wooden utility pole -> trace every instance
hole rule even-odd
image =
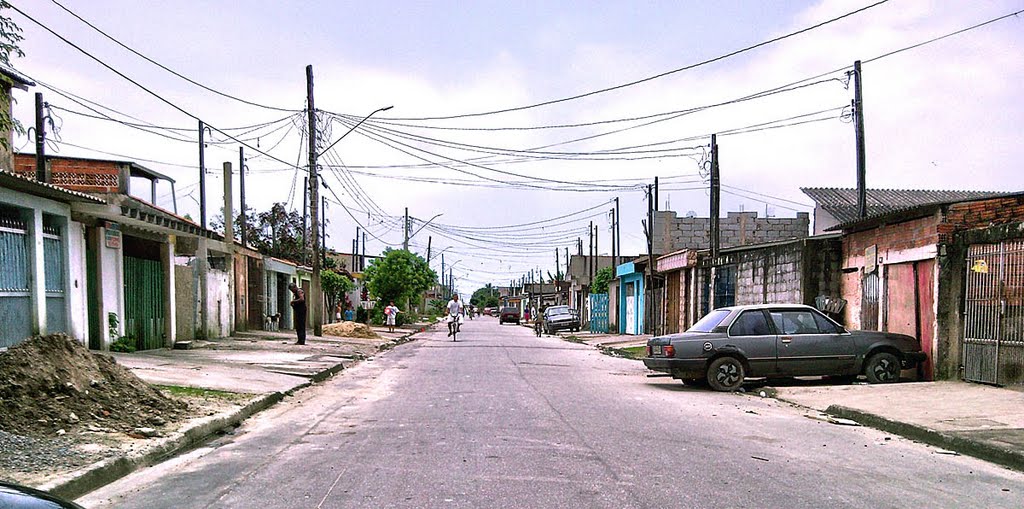
[[[307,89],[309,156],[309,189],[311,237],[313,241],[311,288],[311,295],[306,296],[306,300],[311,309],[314,336],[322,336],[323,309],[323,301],[320,276],[321,264],[319,241],[319,207],[320,203],[318,192],[319,187],[316,148],[317,138],[316,115],[314,103],[313,84],[313,65],[306,65]]]
[[[321,222],[321,235],[320,239],[321,243],[321,269],[326,265],[326,257],[327,253],[326,242],[326,196],[321,196],[321,212],[320,216]]]
[[[365,270],[366,248],[366,231],[364,230],[362,234],[362,241],[360,263],[360,271]]]
[[[205,151],[205,126],[203,121],[198,120],[199,136],[199,178],[200,198],[199,198],[201,225],[204,229],[207,227],[206,204]]]
[[[50,179],[46,169],[45,158],[45,123],[43,93],[35,93],[35,124],[36,132],[35,140],[36,162],[36,181],[42,183],[49,183]]]
[[[653,210],[656,211],[660,210],[659,207],[659,180],[657,176],[655,176],[654,181],[654,197]]]
[[[240,183],[240,213],[241,223],[240,240],[243,247],[247,247],[247,230],[246,195],[245,178],[246,168],[244,154],[244,147],[240,146],[239,149],[239,161]]]
[[[308,177],[304,177],[303,183],[302,222],[302,264],[305,265],[308,259],[308,239],[307,235],[308,227],[308,193],[309,189],[308,182]]]
[[[720,182],[718,152],[717,139],[716,135],[712,133],[711,142],[711,164],[710,187],[710,210],[711,256],[713,259],[718,257],[720,246],[719,215]]]
[[[863,218],[867,217],[866,189],[866,160],[864,130],[863,105],[861,77],[862,78],[861,63],[858,59],[854,64],[853,76],[854,80],[854,98],[853,102],[856,148],[858,205],[858,217]]]
[[[613,272],[618,264],[617,244],[616,240],[615,231],[617,218],[616,211],[613,207],[610,212],[612,220],[611,223],[611,232],[610,232],[612,248],[612,260]]]
[[[356,232],[352,254],[352,263],[351,270],[353,273],[359,271],[359,251],[360,233],[361,229],[358,225],[356,228]]]
[[[615,262],[616,266],[621,263],[621,230],[620,226],[621,220],[621,213],[619,207],[619,198],[615,197],[615,237],[618,251],[617,252]]]

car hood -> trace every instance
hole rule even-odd
[[[912,352],[921,351],[920,342],[915,338],[908,335],[888,332],[855,330],[849,332],[857,343],[862,346],[867,347],[875,343],[882,342],[894,344],[902,351]]]

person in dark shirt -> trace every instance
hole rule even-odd
[[[289,290],[293,293],[293,298],[290,303],[293,309],[294,325],[297,336],[297,340],[296,344],[301,345],[305,345],[306,333],[306,304],[304,291],[293,282],[289,284]]]

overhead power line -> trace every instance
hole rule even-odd
[[[173,70],[132,48],[110,35],[68,8],[56,0],[50,0],[57,6],[80,21],[119,46],[152,64],[192,84],[215,94],[249,105],[272,110],[295,113],[303,110],[289,109],[266,105],[240,98],[217,90],[196,81]]]
[[[816,29],[858,14],[887,2],[889,0],[881,0],[874,3],[801,29],[712,58],[644,78],[629,82],[567,97],[522,106],[475,113],[429,117],[394,117],[385,119],[396,121],[412,121],[445,120],[493,115],[525,110],[579,99],[613,91],[633,86],[665,77],[674,74],[703,66],[739,55]]]

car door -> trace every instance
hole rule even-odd
[[[755,309],[743,311],[733,322],[728,329],[729,339],[725,346],[731,345],[740,350],[747,358],[751,371],[747,376],[768,376],[776,373],[777,344],[776,335],[770,325],[764,310]]]
[[[791,376],[836,375],[846,374],[853,366],[855,358],[855,347],[850,335],[815,310],[809,309],[776,309],[769,312],[778,334],[778,370],[780,374]]]

